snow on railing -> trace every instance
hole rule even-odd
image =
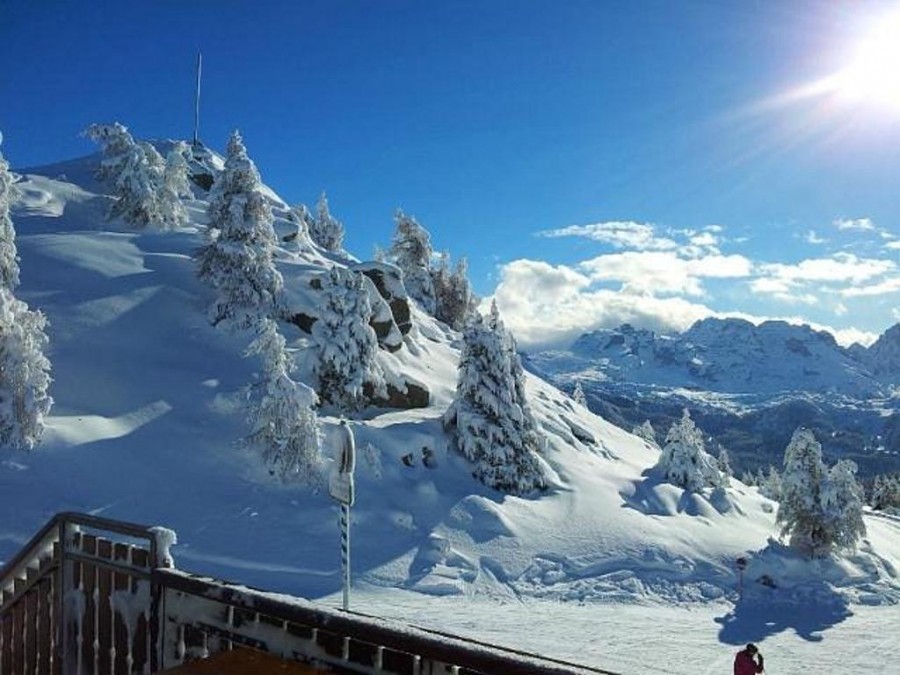
[[[305,662],[334,672],[397,675],[447,674],[452,675],[594,675],[608,671],[564,662],[366,615],[324,607],[302,599],[265,592],[176,570],[169,549],[176,541],[174,531],[71,513],[57,514],[0,572],[0,675],[152,674],[189,661],[240,648],[255,649],[288,661]]]
[[[165,528],[154,528],[76,513],[60,513],[45,525],[0,572],[0,675],[31,675],[105,672],[118,673],[153,673],[159,662],[157,642],[158,630],[151,573],[156,567],[172,565],[167,556],[173,533]]]

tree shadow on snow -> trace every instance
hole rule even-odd
[[[738,645],[759,641],[787,630],[792,630],[805,641],[817,642],[823,639],[822,633],[852,616],[847,599],[819,575],[824,561],[805,560],[800,554],[771,539],[769,545],[752,557],[745,573],[745,588],[742,599],[737,602],[732,611],[714,620],[720,625],[719,640],[725,644]]]

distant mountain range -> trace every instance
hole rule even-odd
[[[624,324],[618,328],[598,330],[580,336],[568,350],[527,354],[526,366],[570,392],[579,381],[592,410],[628,429],[649,419],[662,442],[671,423],[687,406],[715,449],[726,446],[739,470],[751,470],[779,463],[792,431],[801,424],[814,430],[830,458],[849,457],[858,462],[862,476],[900,469],[900,323],[890,328],[871,347],[838,345],[831,333],[774,320],[755,325],[745,320],[710,318],[699,321],[683,333],[662,334]]]

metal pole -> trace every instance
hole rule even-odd
[[[202,53],[198,51],[197,59],[196,74],[195,110],[193,145],[196,148],[199,144],[200,103],[200,93],[202,62]]]
[[[341,503],[341,556],[343,587],[342,600],[342,607],[344,611],[349,610],[350,594],[350,507],[348,503]]]

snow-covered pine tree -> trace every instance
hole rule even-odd
[[[10,205],[12,200],[14,188],[13,184],[14,180],[7,161],[0,152],[0,285],[12,291],[19,285],[19,270],[17,249],[15,241],[16,233],[10,214]],[[2,135],[0,135],[0,143],[2,143]]]
[[[31,311],[25,303],[15,298],[14,291],[20,280],[15,241],[15,230],[9,213],[13,180],[6,161],[0,152],[0,445],[29,449],[39,442],[44,428],[44,418],[53,404],[48,392],[50,383],[50,363],[43,352],[48,344],[45,315],[38,311]]]
[[[369,296],[361,274],[344,268],[334,267],[325,275],[317,321],[313,324],[312,335],[317,347],[318,355],[313,366],[313,372],[317,380],[317,391],[323,403],[334,405],[343,412],[353,412],[366,404],[369,396],[382,397],[386,395],[383,373],[376,359],[378,351],[377,337],[370,324],[372,309]]]
[[[733,476],[733,471],[731,466],[729,453],[726,448],[721,447],[717,459],[717,466],[723,477],[726,482]]]
[[[187,220],[187,215],[178,192],[169,189],[166,174],[166,165],[159,153],[151,144],[144,142],[135,142],[124,126],[117,123],[111,125],[91,125],[84,134],[102,145],[104,157],[97,175],[113,184],[116,200],[110,209],[109,218],[121,217],[128,223],[137,227],[148,227],[161,230],[171,230],[183,226]]]
[[[870,498],[870,503],[873,509],[878,510],[883,510],[895,508],[900,509],[900,476],[896,476],[878,475],[874,481]]]
[[[634,427],[632,431],[633,434],[646,441],[656,448],[659,448],[656,432],[649,420],[645,420],[642,424]]]
[[[283,281],[274,263],[274,254],[277,243],[271,209],[262,192],[260,177],[254,164],[249,158],[239,133],[235,131],[230,138],[225,166],[211,188],[208,215],[207,243],[197,252],[198,276],[216,290],[217,296],[208,313],[214,325],[223,324],[233,329],[248,328],[259,325],[262,319],[274,316]]]
[[[468,319],[475,310],[477,303],[477,298],[473,292],[468,278],[467,263],[465,258],[461,258],[454,269],[450,271],[450,255],[445,251],[439,257],[437,265],[431,268],[432,285],[435,299],[435,317],[456,330],[462,330]]]
[[[864,502],[863,489],[856,479],[857,466],[852,460],[842,459],[837,462],[828,472],[821,494],[824,519],[824,531],[834,547],[851,550],[855,548],[856,544],[867,532],[862,517]]]
[[[455,427],[455,438],[458,449],[474,466],[473,475],[484,484],[507,493],[522,494],[547,487],[539,456],[543,443],[525,396],[524,375],[513,337],[506,331],[494,303],[487,321],[476,313],[464,330],[459,366],[456,397],[443,417],[446,427]]]
[[[50,363],[44,353],[48,340],[45,330],[47,321],[40,311],[31,311],[25,303],[16,299],[11,290],[0,286],[0,445],[31,449],[39,442],[44,428],[44,418],[50,411],[53,401],[49,394],[50,376]]]
[[[698,492],[706,487],[721,488],[727,483],[717,465],[716,459],[706,452],[702,434],[691,418],[688,410],[684,409],[682,420],[674,423],[667,434],[660,458],[656,466],[660,470],[668,481],[691,492]]]
[[[821,447],[810,430],[798,427],[785,451],[784,466],[782,474],[782,493],[776,520],[781,526],[781,536],[790,535],[790,545],[813,557],[827,555],[834,547],[851,548],[863,531],[861,517],[862,495],[854,477],[855,465],[840,461],[829,472],[823,463]]]
[[[780,501],[782,496],[782,481],[781,476],[776,467],[770,465],[768,474],[764,475],[761,472],[758,481],[759,490],[762,495],[774,501]]]
[[[290,376],[296,366],[287,350],[285,339],[278,331],[275,320],[265,319],[256,338],[248,350],[248,356],[259,355],[264,363],[261,381],[249,389],[248,418],[251,428],[246,444],[259,451],[270,472],[286,482],[300,482],[312,485],[319,484],[321,463],[321,434],[315,409],[317,398],[315,392],[304,384],[293,380]]]
[[[343,224],[332,216],[329,209],[326,193],[323,190],[317,203],[316,216],[309,225],[309,233],[312,241],[329,252],[341,252],[345,232]]]
[[[193,199],[189,176],[190,171],[187,156],[190,151],[190,147],[186,142],[178,141],[167,154],[164,172],[164,186],[178,199]]]
[[[433,316],[436,311],[435,293],[431,273],[432,257],[433,251],[430,241],[429,233],[412,217],[406,215],[399,209],[395,216],[396,230],[389,252],[390,257],[401,270],[408,295],[420,305],[424,311]]]
[[[125,162],[136,142],[123,124],[116,122],[111,124],[92,124],[84,130],[83,135],[101,146],[102,154],[102,159],[96,175],[99,180],[108,180],[118,175],[121,171],[121,165]]]
[[[583,390],[580,380],[576,380],[575,386],[574,386],[572,394],[572,399],[579,405],[583,407],[587,408],[587,403],[586,396]]]

